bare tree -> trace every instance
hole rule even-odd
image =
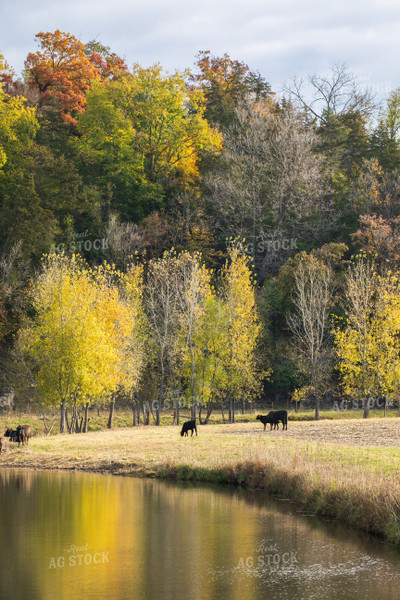
[[[190,380],[191,410],[192,417],[195,418],[196,414],[196,366],[203,354],[204,346],[198,343],[199,333],[203,324],[203,318],[205,314],[205,302],[207,298],[211,296],[210,277],[210,273],[200,261],[200,256],[196,254],[183,253],[180,257],[178,273],[178,282],[177,286],[180,309],[182,318],[185,352],[182,354],[188,354],[190,365]]]
[[[143,232],[138,225],[129,222],[121,223],[116,215],[112,214],[109,219],[106,229],[106,236],[108,240],[108,258],[114,263],[119,264],[125,268],[131,262],[135,252],[143,251],[145,244],[145,237]]]
[[[320,387],[327,374],[326,361],[329,350],[327,343],[329,328],[329,311],[332,299],[331,286],[332,276],[330,268],[311,255],[302,258],[295,274],[295,284],[293,292],[293,300],[295,308],[294,314],[289,315],[287,321],[294,338],[294,344],[305,367],[309,373],[315,396],[315,419],[319,420]]]
[[[159,370],[159,388],[156,415],[156,425],[160,425],[160,413],[166,390],[167,377],[169,372],[171,382],[173,367],[177,358],[178,348],[176,342],[177,331],[179,327],[179,303],[176,272],[177,266],[177,257],[172,253],[166,253],[162,259],[155,259],[150,262],[146,285],[145,298],[150,335],[153,343],[153,356]],[[179,421],[178,403],[176,403],[174,420],[178,425]]]
[[[320,122],[325,122],[330,114],[338,115],[352,111],[357,111],[366,116],[370,115],[375,109],[371,89],[362,89],[357,77],[349,70],[345,64],[335,64],[327,75],[312,74],[305,80],[294,77],[292,81],[284,86],[284,90],[288,95],[290,100],[309,113]]]
[[[315,153],[316,135],[313,126],[307,125],[299,112],[290,107],[280,111],[270,104],[256,104],[248,99],[236,109],[236,122],[225,132],[225,163],[223,168],[207,176],[208,200],[218,229],[224,238],[240,236],[246,238],[249,250],[258,271],[260,280],[264,279],[270,265],[271,256],[259,250],[258,240],[266,230],[269,236],[295,229],[309,216],[320,213],[324,206],[323,201],[326,190],[322,158]]]

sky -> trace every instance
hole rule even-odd
[[[60,30],[74,35],[84,43],[96,39],[126,60],[129,66],[136,62],[145,67],[158,62],[169,72],[193,67],[199,50],[209,50],[217,57],[227,52],[231,58],[245,62],[253,70],[257,70],[271,85],[274,92],[280,93],[285,82],[289,82],[295,75],[306,79],[308,75],[327,73],[334,64],[344,64],[358,76],[362,85],[369,86],[379,99],[385,98],[394,89],[400,87],[400,2],[396,0],[334,0],[329,3],[319,0],[202,0],[195,3],[187,0],[1,0],[0,21],[0,51],[19,76],[27,53],[38,49],[35,35],[39,32]]]

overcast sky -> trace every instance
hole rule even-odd
[[[227,51],[232,58],[246,62],[253,69],[259,71],[278,93],[284,81],[295,74],[302,75],[325,72],[335,63],[344,63],[382,98],[400,85],[400,2],[396,0],[334,0],[329,3],[319,0],[201,0],[197,3],[184,0],[1,0],[0,51],[20,75],[26,54],[37,49],[35,34],[41,31],[53,31],[57,29],[74,34],[83,42],[96,39],[124,58],[130,66],[136,61],[145,67],[159,61],[167,71],[191,67],[199,50],[209,50],[218,57]]]

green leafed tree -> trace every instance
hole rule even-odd
[[[14,98],[5,93],[0,84],[0,171],[7,161],[7,154],[12,151],[18,146],[23,146],[30,138],[34,137],[35,133],[38,128],[38,123],[35,114],[35,110],[26,106],[25,99],[20,97]]]
[[[79,118],[79,130],[81,134],[78,144],[84,159],[103,185],[112,183],[115,207],[126,218],[137,220],[153,209],[160,207],[167,190],[187,187],[198,181],[200,153],[206,151],[217,152],[222,144],[217,132],[212,129],[204,118],[204,99],[200,90],[188,91],[183,76],[178,73],[167,75],[163,74],[160,64],[146,69],[136,65],[133,72],[117,80],[95,85],[87,96],[87,109]]]

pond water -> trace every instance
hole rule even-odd
[[[289,502],[272,502],[261,492],[248,492],[229,488],[209,487],[149,480],[77,473],[1,470],[0,475],[0,599],[25,600],[193,600],[398,600],[400,596],[400,553],[381,543],[329,522],[322,522],[313,516],[299,514]]]

